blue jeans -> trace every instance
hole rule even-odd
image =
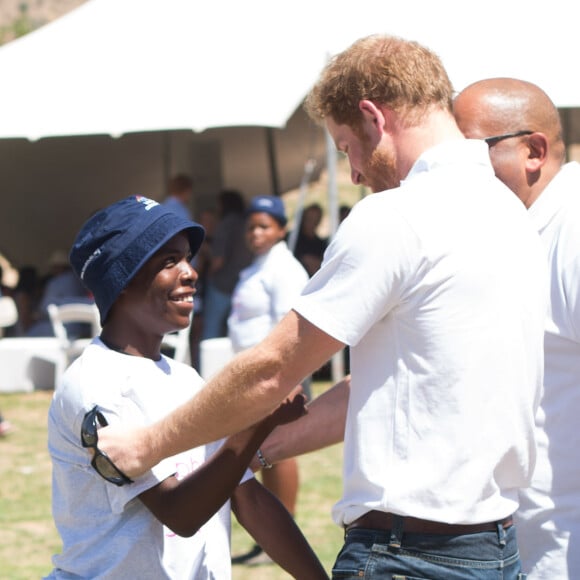
[[[332,571],[332,580],[345,579],[416,580],[525,580],[526,575],[521,573],[521,565],[517,546],[515,526],[505,529],[498,525],[498,531],[488,531],[458,536],[408,533],[355,528],[346,532],[344,545],[338,556]]]

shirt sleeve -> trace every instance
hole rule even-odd
[[[169,458],[163,460],[146,473],[134,479],[134,483],[121,486],[117,486],[113,484],[107,485],[107,491],[111,508],[114,513],[122,513],[128,503],[143,492],[157,485],[169,477],[175,474],[175,462],[173,458]],[[130,400],[125,398],[120,401],[124,404],[119,407],[108,409],[101,409],[107,420],[110,425],[114,424],[135,425],[142,423],[142,419],[138,407]]]
[[[271,313],[273,324],[279,322],[290,310],[308,282],[308,275],[302,266],[297,262],[288,264],[293,267],[286,268],[275,273],[270,282]]]
[[[334,338],[351,346],[356,345],[372,326],[382,319],[403,300],[409,279],[417,271],[420,245],[418,238],[402,215],[391,207],[386,210],[374,196],[362,201],[351,211],[351,215],[342,224],[326,252],[321,269],[314,275],[295,304],[294,309],[311,323]]]

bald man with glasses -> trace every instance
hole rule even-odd
[[[537,418],[538,455],[532,485],[521,492],[520,507],[517,513],[519,546],[524,570],[529,572],[530,580],[580,579],[580,463],[577,458],[580,436],[576,423],[580,408],[580,163],[565,163],[566,152],[558,110],[545,92],[534,84],[513,78],[497,78],[479,81],[466,88],[454,100],[454,113],[459,127],[468,138],[482,139],[487,142],[495,173],[517,196],[525,206],[543,241],[550,268],[550,306],[545,329],[545,365],[544,392]]]

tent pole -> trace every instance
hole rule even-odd
[[[163,131],[163,165],[162,170],[163,178],[163,182],[161,190],[166,198],[168,194],[168,186],[171,175],[171,159],[172,155],[171,146],[171,136],[170,131]]]
[[[337,155],[333,140],[327,129],[325,132],[326,142],[327,171],[328,173],[328,210],[330,226],[330,236],[332,240],[338,227],[339,212],[338,205],[337,166]],[[331,360],[331,377],[333,382],[336,383],[344,377],[345,370],[343,350],[341,350],[333,356]]]
[[[270,127],[265,127],[266,135],[267,151],[269,164],[271,183],[271,194],[278,196],[281,194],[279,183],[275,146],[273,129]]]
[[[327,129],[325,132],[326,144],[327,169],[328,175],[328,207],[329,221],[330,237],[333,238],[338,227],[339,211],[337,177],[337,155],[333,140]]]
[[[566,161],[570,161],[570,131],[571,119],[570,112],[571,112],[569,108],[560,108],[558,110],[560,114],[562,130],[563,135],[562,135],[565,146],[566,154]]]
[[[299,190],[299,195],[295,211],[294,220],[294,226],[288,237],[288,247],[293,254],[294,252],[300,228],[306,195],[313,171],[316,165],[316,161],[312,158],[310,158],[305,162],[303,175]]]

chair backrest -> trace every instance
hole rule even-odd
[[[65,325],[69,323],[82,323],[89,324],[91,329],[91,337],[98,335],[101,330],[100,319],[98,310],[95,304],[87,303],[67,303],[62,305],[50,304],[47,307],[48,312],[55,336],[60,339],[63,343],[68,343],[71,341],[68,335],[67,329]]]
[[[173,349],[173,358],[178,361],[187,364],[191,364],[190,347],[189,338],[190,332],[190,328],[189,326],[176,332],[165,334],[162,343],[162,348],[167,347]]]
[[[0,296],[0,329],[12,326],[18,321],[18,313],[17,308],[15,302],[13,298],[9,296]]]
[[[221,370],[235,355],[231,341],[228,337],[219,337],[217,338],[205,339],[200,342],[200,366],[199,373],[205,380],[209,380],[212,376]]]

